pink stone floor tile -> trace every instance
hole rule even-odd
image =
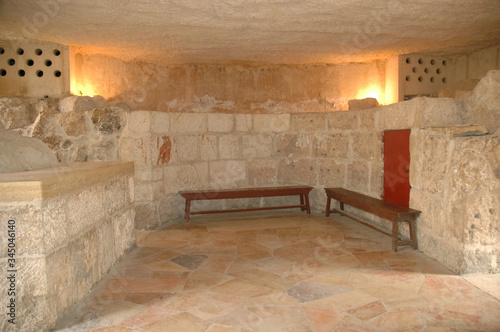
[[[77,312],[70,313],[71,319],[62,319],[54,331],[71,332],[97,331],[102,332],[202,331],[207,332],[292,331],[500,331],[500,301],[462,277],[454,275],[444,267],[421,253],[408,248],[395,253],[391,251],[390,238],[340,216],[325,217],[300,213],[268,213],[228,216],[197,216],[189,223],[182,222],[164,230],[136,232],[138,246],[113,268]],[[481,282],[480,274],[469,277],[483,288],[494,281]]]

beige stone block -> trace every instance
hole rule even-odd
[[[365,98],[363,99],[359,99],[349,100],[348,103],[350,112],[352,110],[358,110],[369,109],[374,108],[379,106],[379,104],[376,98]]]
[[[412,128],[417,126],[417,117],[420,110],[417,109],[417,100],[420,98],[415,98],[409,101],[405,101],[394,104],[383,106],[379,108],[379,125],[378,129],[383,130],[388,130],[403,129]]]
[[[128,128],[132,131],[138,133],[149,133],[151,130],[151,111],[134,111],[129,114],[127,122]]]
[[[289,130],[290,126],[290,114],[255,114],[253,117],[253,132],[272,132],[276,133],[285,132]]]
[[[463,109],[461,101],[449,98],[433,98],[423,97],[421,98],[415,98],[416,108],[416,122],[414,126],[422,127],[443,126],[459,125],[464,123],[465,119],[465,112]]]
[[[42,331],[55,322],[55,312],[50,312],[50,303],[53,299],[49,297],[45,271],[46,271],[45,259],[41,257],[33,258],[23,257],[17,259],[17,270],[18,270],[16,282],[16,328],[12,330],[12,324],[1,331]],[[7,288],[3,288],[3,282],[0,286],[2,290],[5,290],[5,299],[8,299],[7,294]],[[6,275],[3,279],[9,282]],[[8,316],[4,315],[6,322]]]
[[[117,211],[129,205],[129,195],[127,183],[127,177],[123,177],[121,178],[110,182],[105,185],[106,206],[109,215],[111,215]]]
[[[31,118],[29,110],[23,100],[16,98],[0,98],[0,124],[6,129],[12,129],[21,128],[30,125],[34,119],[29,119]]]
[[[498,214],[500,207],[500,190],[497,184],[500,172],[500,139],[498,135],[490,136],[466,137],[454,139],[455,147],[451,156],[450,166],[450,187],[448,192],[450,201],[451,213],[450,218],[454,219],[459,218],[463,224],[461,235],[464,244],[480,248],[484,246],[492,246],[497,243],[499,219]]]
[[[380,159],[382,152],[382,139],[381,134],[375,133],[351,133],[350,136],[351,140],[351,144],[354,158],[363,159],[370,161],[371,160]]]
[[[356,112],[359,114],[359,128],[362,129],[366,129],[373,130],[377,128],[378,128],[379,114],[378,110],[376,109],[371,109],[369,110],[365,110]]]
[[[0,207],[0,217],[4,226],[6,227],[8,220],[14,220],[15,230],[16,255],[29,254],[42,254],[45,252],[44,243],[44,227],[41,210],[39,206],[31,204],[19,204],[18,206]],[[8,239],[7,230],[5,227],[5,232],[0,238],[0,248],[5,249],[0,251],[0,257],[5,257],[7,254]]]
[[[201,135],[201,137],[200,156],[201,160],[214,160],[218,159],[218,143],[217,136],[215,135]]]
[[[207,114],[197,113],[170,113],[170,131],[173,133],[203,133],[207,131]]]
[[[170,115],[169,113],[161,112],[151,112],[151,129],[154,135],[155,134],[165,135],[169,134],[170,130]]]
[[[133,161],[136,168],[143,168],[153,166],[152,146],[155,146],[156,143],[151,137],[145,136],[138,138],[123,138],[120,140],[119,151],[119,156],[120,160],[127,161]]]
[[[107,220],[102,223],[99,226],[96,230],[97,232],[98,256],[97,255],[100,270],[101,274],[99,278],[107,273],[113,264],[116,260],[115,251],[115,242],[109,240],[114,238],[113,225],[112,220]]]
[[[383,174],[384,170],[383,169],[384,167],[382,157],[377,160],[372,161],[370,164],[370,176],[371,180],[370,189],[369,193],[377,197],[381,197],[381,196],[383,192]]]
[[[184,135],[180,136],[176,136],[172,138],[172,156],[171,161],[196,161],[200,160],[200,143],[201,137],[197,135]]]
[[[155,229],[160,223],[159,215],[158,210],[157,204],[153,202],[136,202],[135,207],[136,207],[135,228],[137,230],[146,230]]]
[[[345,162],[341,162],[333,159],[323,159],[318,161],[318,185],[321,185],[325,187],[344,187],[345,185],[347,169]]]
[[[331,130],[338,131],[336,130],[354,129],[358,128],[359,120],[359,113],[351,111],[337,111],[326,114],[326,118],[328,122],[328,129]]]
[[[449,170],[447,166],[447,160],[449,145],[449,141],[447,138],[440,135],[426,135],[423,139],[423,156],[420,170],[415,170],[410,166],[410,172],[415,171],[420,172],[421,185],[421,189],[433,193],[439,193],[443,192],[445,185],[446,175]]]
[[[142,202],[153,201],[154,197],[153,190],[154,184],[157,182],[137,182],[135,186],[135,198],[137,202]]]
[[[73,254],[73,259],[76,269],[77,282],[79,283],[79,289],[78,293],[80,298],[86,297],[91,288],[104,277],[104,271],[101,270],[99,262],[98,231],[99,226],[86,233],[76,241],[75,246],[72,243],[70,248],[77,247],[78,251]]]
[[[159,203],[158,207],[161,224],[162,226],[173,223],[180,222],[184,221],[184,215],[185,199],[178,194],[172,195],[166,195],[159,199]]]
[[[272,136],[267,134],[261,133],[261,134],[247,135],[241,136],[242,142],[242,155],[246,160],[250,160],[260,158],[269,158],[272,156],[273,146]]]
[[[345,134],[340,133],[331,134],[317,135],[313,137],[312,144],[312,150],[313,156],[321,158],[348,158],[349,144],[349,137]]]
[[[328,125],[326,118],[326,114],[322,113],[308,113],[304,114],[291,114],[291,130],[299,132],[313,132],[317,133],[326,132]]]
[[[68,136],[81,136],[87,134],[87,130],[88,131],[86,118],[83,114],[74,112],[68,113],[63,113],[58,116],[59,122],[62,128]]]
[[[347,166],[347,175],[346,188],[355,191],[362,192],[368,192],[370,183],[369,178],[369,167],[367,162],[363,161],[356,161],[350,162]]]
[[[135,211],[132,207],[131,209],[124,210],[123,213],[119,215],[112,219],[113,225],[113,229],[115,248],[115,255],[116,259],[120,259],[124,254],[127,251],[135,244],[135,235],[134,237],[135,224],[134,220],[135,216]]]
[[[225,135],[219,136],[219,159],[240,159],[242,155],[241,142],[241,137],[237,135],[227,134],[229,135]]]
[[[59,110],[61,113],[74,112],[83,112],[92,110],[93,108],[100,107],[104,106],[100,100],[95,100],[91,97],[87,96],[68,96],[68,97],[61,99],[59,103]]]
[[[67,216],[66,207],[67,203],[66,199],[57,197],[43,202],[42,218],[43,226],[43,237],[45,245],[44,252],[47,253],[73,239],[67,237]]]
[[[102,222],[107,216],[105,205],[105,195],[103,187],[98,186],[91,189],[87,189],[77,194],[70,196],[67,201],[67,206],[68,220],[66,225],[69,238],[78,236],[83,231],[94,225]]]
[[[208,131],[218,133],[227,133],[233,131],[234,127],[234,118],[232,114],[216,113],[211,113],[207,115],[208,119]]]
[[[86,116],[91,120],[94,130],[100,134],[109,135],[118,135],[122,132],[126,125],[128,116],[127,111],[119,107],[113,107],[108,107],[93,109],[92,111],[86,112]]]
[[[158,181],[163,180],[163,165],[158,167],[136,168],[135,171],[135,179],[138,181]]]
[[[48,296],[51,300],[49,303],[51,311],[60,312],[61,310],[70,306],[77,300],[76,296],[77,292],[75,288],[76,282],[75,257],[71,257],[71,249],[66,246],[61,248],[53,253],[47,256],[46,261],[47,280],[48,288]]]
[[[311,136],[308,134],[290,134],[286,133],[277,135],[275,139],[275,144],[274,157],[286,157],[290,158],[311,157]]]
[[[199,163],[193,163],[181,165],[170,165],[164,168],[165,188],[166,194],[171,193],[176,193],[182,190],[193,190],[207,187],[209,182],[208,171],[208,162],[201,162]]]
[[[253,115],[249,114],[234,114],[235,124],[235,131],[238,132],[250,132],[252,129],[253,119]]]
[[[228,160],[230,161],[217,161],[209,162],[209,179],[210,187],[217,189],[218,188],[232,188],[237,187],[243,185],[248,185],[246,169],[246,162],[244,161]]]
[[[300,159],[296,161],[288,160],[281,160],[278,165],[278,184],[283,185],[293,185],[298,184],[311,185],[315,185],[317,181],[317,170],[316,161],[313,159]]]
[[[277,182],[277,161],[270,159],[258,159],[252,160],[247,162],[248,181],[250,185],[258,186],[275,185]]]

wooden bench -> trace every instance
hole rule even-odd
[[[330,212],[335,212],[348,217],[389,236],[392,236],[392,250],[396,253],[398,246],[410,245],[412,249],[417,249],[416,231],[415,226],[416,218],[420,215],[421,211],[415,210],[410,208],[387,202],[342,188],[324,188],[327,196],[326,216],[330,216]],[[392,221],[392,234],[379,229],[349,214],[344,211],[344,203],[353,207],[373,214],[388,220]],[[399,222],[408,222],[409,226],[410,240],[400,240],[398,236],[399,228]],[[331,209],[331,198],[340,202],[340,210],[336,209]]]
[[[213,190],[183,191],[179,192],[179,194],[186,199],[185,212],[186,221],[189,223],[190,215],[201,214],[223,213],[228,212],[239,212],[263,210],[298,208],[310,214],[310,207],[308,194],[313,188],[309,186],[287,186],[283,187],[272,187],[248,188]],[[260,207],[243,209],[221,210],[212,210],[191,212],[191,201],[196,200],[232,199],[239,198],[271,197],[274,196],[291,196],[294,195],[300,195],[300,205],[279,206],[267,207]]]

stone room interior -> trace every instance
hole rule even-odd
[[[1,311],[0,331],[84,331],[117,332],[196,331],[500,331],[500,1],[346,0],[214,0],[156,1],[0,0],[0,129]]]

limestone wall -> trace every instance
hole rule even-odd
[[[71,90],[74,95],[101,95],[113,101],[123,101],[138,109],[175,112],[210,112],[255,113],[325,112],[348,109],[348,100],[364,98],[369,96],[378,98],[379,102],[386,103],[381,99],[385,92],[385,79],[386,61],[382,60],[366,63],[302,65],[191,65],[163,66],[138,62],[124,62],[110,57],[77,53],[70,57],[72,78]]]
[[[413,130],[411,136],[411,205],[420,208],[423,212],[418,222],[418,233],[419,247],[423,252],[441,262],[457,273],[482,272],[496,273],[499,269],[500,257],[500,224],[498,215],[500,206],[500,137],[498,131],[492,133],[484,126],[468,126],[464,127],[444,127]]]
[[[1,310],[0,331],[11,331],[12,325],[7,320],[7,299],[15,298],[15,331],[48,331],[67,309],[90,293],[91,288],[103,278],[112,266],[134,243],[133,232],[134,228],[133,163],[108,162],[104,163],[65,164],[56,168],[0,175],[0,217],[3,233],[0,239],[0,264],[6,268],[11,263],[15,281],[6,279],[6,270],[0,284],[0,289],[5,300]],[[7,234],[10,219],[15,231],[14,241],[9,241]],[[14,256],[7,256],[7,248],[15,248]],[[15,294],[7,296],[7,292],[14,284]]]

